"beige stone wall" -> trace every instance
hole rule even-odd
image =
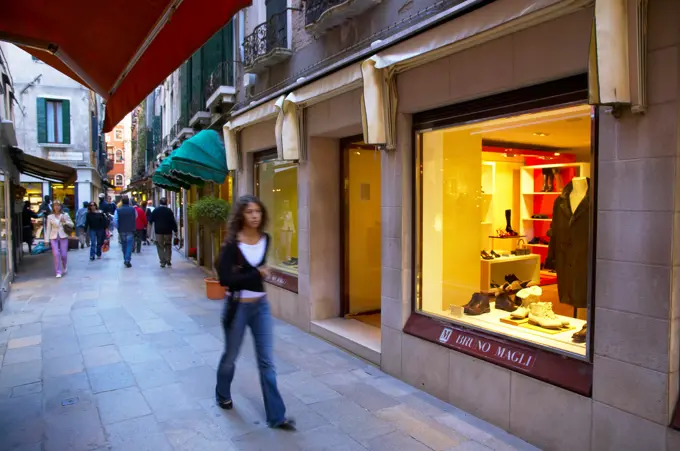
[[[293,11],[292,18],[292,41],[293,51],[299,50],[314,42],[315,40],[314,36],[305,30],[305,25],[304,2],[301,0],[292,0],[292,8],[298,8],[302,11]]]

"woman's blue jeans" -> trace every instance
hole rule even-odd
[[[269,426],[277,426],[285,420],[285,406],[277,386],[275,368],[273,360],[273,333],[272,318],[268,301],[265,295],[259,301],[239,303],[231,307],[226,301],[222,319],[225,336],[225,349],[218,368],[216,392],[220,397],[231,400],[231,384],[234,378],[235,364],[246,330],[246,326],[249,326],[253,334],[261,385],[265,407],[266,419]],[[233,319],[229,325],[224,324],[228,309],[232,307],[236,308]]]

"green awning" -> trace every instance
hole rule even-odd
[[[171,168],[171,164],[174,154],[172,154],[164,159],[152,176],[152,180],[156,185],[160,186],[164,184],[170,186],[174,186],[178,188],[183,188],[188,189],[193,185],[203,185],[201,180],[183,176],[172,172]]]
[[[152,177],[153,184],[157,186],[165,189],[170,191],[179,192],[182,187],[175,182],[167,178],[160,174],[154,174]]]
[[[171,155],[168,162],[169,172],[172,176],[188,181],[192,184],[199,184],[210,181],[220,184],[224,183],[228,172],[224,145],[219,134],[213,130],[203,130],[186,141],[175,151]]]

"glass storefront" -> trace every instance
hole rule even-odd
[[[592,238],[591,190],[595,186],[591,179],[591,135],[593,111],[589,105],[577,105],[422,132],[417,135],[416,171],[417,255],[416,306],[420,312],[478,329],[582,357],[586,355],[586,321],[589,317]]]
[[[26,191],[23,201],[29,201],[31,209],[37,214],[43,199],[43,184],[39,182],[25,182],[20,184]],[[33,219],[33,236],[37,239],[42,239],[44,230],[43,225],[44,218]]]
[[[9,206],[7,203],[7,192],[8,188],[7,183],[7,176],[2,172],[0,172],[0,285],[2,281],[4,281],[9,271],[9,257],[10,253],[9,244],[9,236],[10,232],[9,228],[8,217]]]
[[[77,209],[75,203],[75,186],[71,185],[64,187],[63,184],[52,183],[51,186],[52,190],[52,194],[51,199],[61,201],[69,210],[69,214],[73,220],[75,216]]]
[[[282,161],[276,161],[276,154],[263,154],[256,159],[255,168],[255,193],[268,209],[269,219],[268,231],[271,236],[270,252],[268,258],[268,264],[273,268],[288,273],[298,275],[297,234],[298,230],[297,199],[297,176],[298,164],[294,162]]]

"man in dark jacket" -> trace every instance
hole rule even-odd
[[[131,256],[133,248],[134,238],[136,227],[136,221],[137,213],[134,208],[130,205],[130,201],[128,197],[122,197],[122,206],[116,210],[113,221],[118,230],[122,245],[124,259],[124,263],[127,268],[131,268]]]
[[[167,207],[167,198],[161,198],[159,202],[159,207],[155,208],[151,214],[150,222],[153,224],[156,237],[157,250],[161,268],[172,266],[171,262],[172,250],[172,239],[173,233],[176,233],[178,229],[174,215],[171,209]]]

